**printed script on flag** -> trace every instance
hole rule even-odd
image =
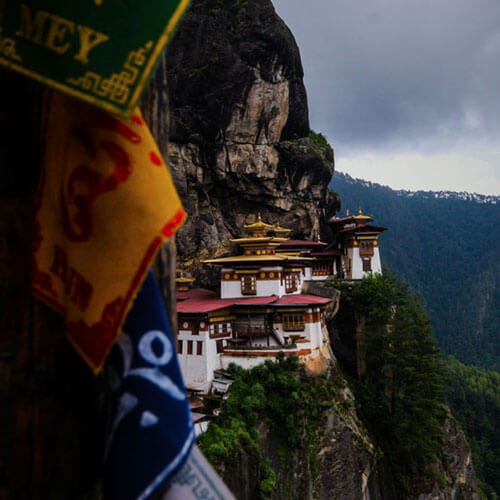
[[[189,0],[79,0],[1,0],[0,5],[0,63],[35,80],[121,116],[128,117],[132,114],[165,45],[169,40],[189,4]]]
[[[33,268],[33,292],[40,299],[64,315],[68,337],[95,372],[100,369],[118,334],[121,325],[152,260],[163,241],[172,236],[184,221],[185,214],[170,176],[152,136],[138,108],[130,119],[119,119],[108,113],[58,92],[52,92],[46,103],[44,131],[45,146],[43,171],[35,221]]]

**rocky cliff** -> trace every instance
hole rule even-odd
[[[475,471],[472,463],[471,452],[465,436],[456,420],[449,414],[444,423],[444,428],[445,432],[444,453],[441,461],[437,466],[438,476],[440,480],[433,484],[428,486],[426,492],[413,496],[411,500],[480,500],[479,489]]]
[[[299,52],[292,34],[275,12],[270,0],[194,0],[168,50],[168,75],[170,114],[169,164],[189,218],[177,236],[177,250],[181,266],[190,271],[207,287],[211,284],[210,275],[198,264],[201,259],[226,253],[229,248],[229,238],[241,235],[242,224],[254,221],[258,211],[265,220],[293,229],[292,238],[328,238],[325,220],[338,209],[338,200],[327,189],[334,170],[333,150],[309,130],[307,103]],[[265,423],[259,427],[260,445],[264,456],[270,460],[277,475],[275,497],[281,499],[390,499],[395,498],[391,475],[381,454],[357,418],[352,393],[346,388],[333,408],[329,409],[315,457],[316,469],[310,469],[310,449],[299,449],[289,456],[287,467],[282,467],[277,452],[281,445]],[[457,444],[442,485],[431,485],[432,495],[420,498],[477,498],[473,490],[476,486],[470,475],[470,461],[464,436],[458,432],[447,436]],[[240,500],[258,498],[257,486],[262,479],[259,464],[243,451],[225,471],[224,478]],[[460,495],[464,490],[462,476],[473,486],[464,497]]]
[[[328,379],[335,388],[331,397],[319,403],[324,408],[320,417],[314,409],[306,412],[297,399],[284,400],[269,391],[269,370],[262,369],[259,374],[259,389],[242,397],[242,380],[235,382],[238,387],[232,391],[217,422],[218,430],[203,436],[201,445],[238,500],[268,499],[283,500],[395,500],[401,498],[412,500],[479,500],[479,491],[468,444],[458,424],[449,413],[443,423],[445,434],[443,454],[438,463],[430,464],[434,478],[423,481],[415,481],[411,488],[411,495],[404,497],[398,494],[391,470],[383,453],[373,440],[357,413],[355,399],[338,365],[335,361],[330,364]],[[291,430],[303,434],[298,446],[283,430],[283,415],[265,406],[259,409],[259,422],[255,428],[245,427],[245,416],[256,410],[259,390],[264,392],[266,398],[272,401],[272,409],[283,408],[294,411],[292,418],[298,427]],[[307,385],[313,388],[325,383],[320,377],[308,378]],[[286,372],[272,377],[286,382]],[[233,442],[239,439],[240,443],[235,451]],[[310,405],[318,408],[318,400]]]
[[[270,0],[194,0],[169,48],[167,56],[169,68],[170,124],[169,164],[189,217],[177,240],[179,259],[189,269],[195,271],[198,260],[209,255],[219,255],[227,251],[228,239],[241,234],[243,224],[253,221],[259,211],[265,220],[294,230],[294,237],[316,238],[326,231],[325,218],[335,212],[336,201],[327,188],[334,169],[333,151],[310,137],[306,92],[302,79],[303,73],[299,52],[292,34],[275,12]]]

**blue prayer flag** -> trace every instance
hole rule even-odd
[[[104,481],[104,500],[146,500],[164,490],[173,474],[179,470],[189,453],[195,438],[189,404],[160,293],[153,275],[149,272],[136,298],[124,324],[123,329],[109,358],[108,370],[113,397],[111,426],[109,426]]]

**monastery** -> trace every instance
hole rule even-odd
[[[378,235],[386,229],[368,225],[373,218],[363,215],[360,209],[358,216],[332,217],[329,222],[335,236],[331,243],[291,240],[287,236],[291,230],[263,222],[259,213],[256,223],[244,225],[248,236],[230,240],[241,248],[238,255],[207,260],[203,263],[220,267],[220,293],[191,287],[194,280],[183,276],[177,279],[178,295],[178,331],[177,352],[187,388],[208,393],[216,385],[215,374],[234,363],[245,368],[251,368],[282,353],[286,356],[295,355],[312,370],[322,367],[331,356],[326,320],[328,314],[332,315],[334,297],[307,294],[311,283],[334,279],[357,280],[369,272],[381,272],[378,244]]]

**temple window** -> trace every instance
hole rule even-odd
[[[303,331],[305,327],[304,313],[290,313],[288,314],[283,314],[283,327],[285,331]]]
[[[371,259],[367,258],[369,259],[363,259],[363,272],[367,272],[371,271]]]
[[[177,343],[177,352],[180,354],[182,354],[183,350],[183,342],[182,340],[178,340]]]
[[[193,353],[193,342],[192,340],[188,340],[187,343],[187,353],[188,355],[192,355]]]
[[[360,255],[363,256],[373,256],[374,254],[374,246],[373,241],[362,241],[360,244]]]
[[[241,290],[243,295],[255,295],[256,293],[256,276],[252,275],[243,275],[245,276],[241,276]]]
[[[196,344],[197,350],[196,354],[198,355],[202,355],[203,347],[203,342],[201,341],[197,341]]]
[[[293,273],[288,273],[290,274],[285,274],[285,289],[286,293],[290,293],[296,291],[297,291],[297,279],[295,274]]]
[[[322,276],[331,274],[331,265],[328,263],[320,263],[318,264],[314,264],[313,267],[313,275],[316,276]]]

